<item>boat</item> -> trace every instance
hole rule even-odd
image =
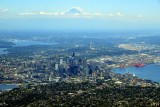
[[[136,64],[133,66],[138,67],[144,67],[146,65],[142,63],[138,63],[140,64]]]

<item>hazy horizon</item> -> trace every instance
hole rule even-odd
[[[17,0],[12,1],[8,0],[0,0],[0,27],[1,31],[41,31],[39,30],[46,31],[58,30],[61,31],[75,31],[80,30],[85,31],[89,30],[110,31],[122,31],[149,30],[153,30],[157,31],[160,30],[160,4],[159,0],[136,0],[132,1],[124,0],[119,1],[113,0],[103,0],[99,1],[93,0],[66,0],[68,1],[57,0],[51,1],[53,0],[29,0],[25,1]]]

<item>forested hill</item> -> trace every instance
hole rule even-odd
[[[63,82],[59,83],[54,83],[46,85],[31,86],[27,88],[21,89],[15,89],[11,91],[3,93],[1,93],[0,98],[0,106],[17,107],[83,107],[135,107],[145,107],[156,106],[158,107],[160,104],[160,88],[152,87],[128,86],[124,86],[122,87],[115,84],[111,81],[107,81],[109,82],[91,83],[87,82],[81,83],[67,83]]]

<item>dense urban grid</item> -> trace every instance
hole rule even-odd
[[[160,105],[160,94],[159,83],[149,80],[142,79],[137,77],[129,72],[124,75],[122,74],[117,74],[113,72],[113,68],[122,68],[132,66],[136,67],[143,64],[160,63],[160,47],[157,41],[153,44],[151,39],[148,43],[148,37],[144,38],[143,41],[139,41],[139,37],[116,38],[106,37],[108,38],[100,37],[95,38],[87,37],[73,37],[70,33],[71,37],[61,37],[61,35],[58,37],[47,36],[46,38],[41,39],[43,38],[36,36],[18,39],[20,40],[48,42],[49,43],[55,43],[51,45],[40,45],[18,46],[14,46],[14,41],[17,40],[16,36],[11,39],[7,43],[5,37],[3,37],[2,43],[1,47],[7,48],[7,54],[0,55],[0,84],[16,84],[20,87],[9,91],[0,91],[0,106],[24,106],[33,107],[38,105],[41,106],[87,106],[85,107],[92,106],[128,106],[156,106]],[[156,39],[152,37],[153,41]]]

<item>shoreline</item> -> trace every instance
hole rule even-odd
[[[152,74],[154,71],[155,75],[150,76],[149,74],[151,73],[150,66],[160,67],[160,66],[157,66],[157,63],[152,63],[150,64],[145,64],[145,66],[143,67],[138,67],[130,66],[121,68],[115,67],[117,68],[113,68],[113,72],[117,74],[127,74],[125,73],[135,74],[136,77],[140,79],[147,80],[149,80],[153,82],[160,83],[160,79],[156,80],[155,78],[159,78],[157,77],[153,77],[151,76],[155,76],[158,70],[153,71]],[[147,67],[149,68],[146,68]]]
[[[6,84],[2,83],[1,85],[0,83],[0,91],[9,91],[15,88],[19,88],[19,85],[17,84]]]

